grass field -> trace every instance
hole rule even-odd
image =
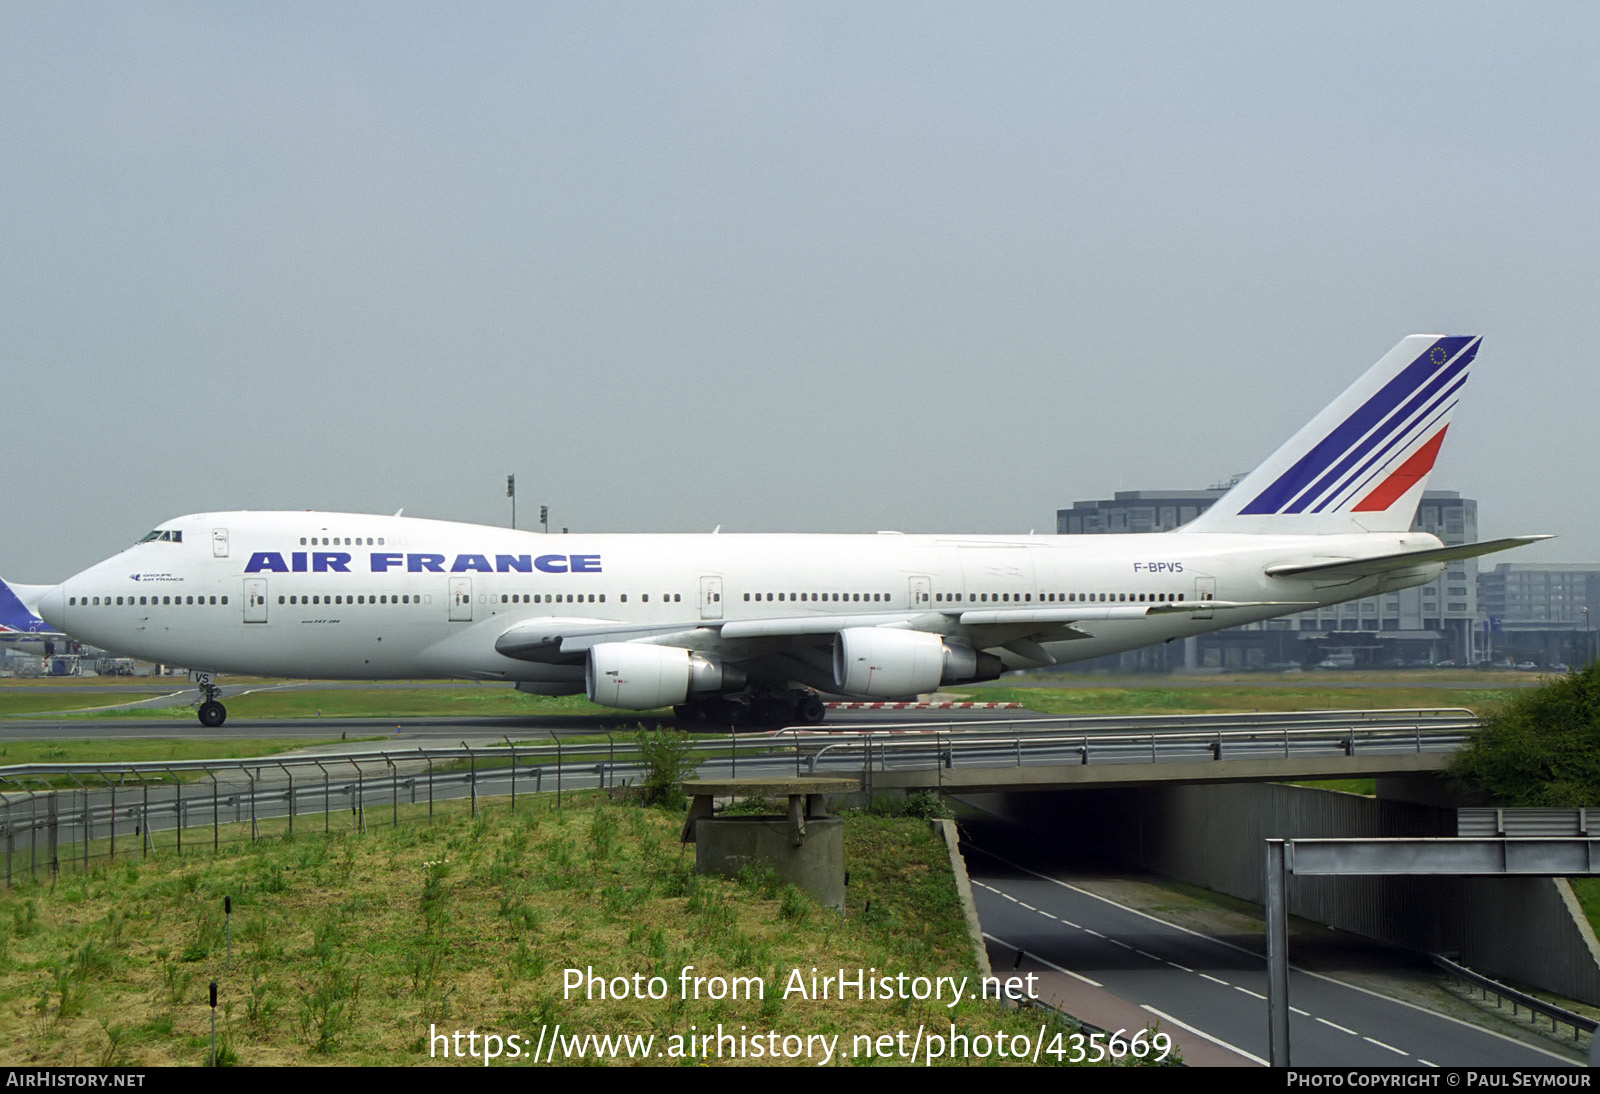
[[[1480,687],[1431,688],[1399,681],[1378,681],[1362,688],[1315,683],[1267,683],[1210,679],[1202,686],[1174,686],[1158,677],[1146,684],[1081,687],[1018,687],[986,686],[956,690],[976,700],[1016,702],[1041,713],[1085,716],[1341,709],[1465,707],[1481,713],[1504,701],[1514,691],[1489,679]]]
[[[1156,676],[1107,684],[1092,678],[1081,683],[1054,677],[1046,686],[980,686],[952,689],[981,701],[1013,701],[1042,713],[1083,716],[1359,708],[1406,708],[1462,706],[1482,713],[1528,683],[1529,678],[1505,673],[1342,674],[1330,679],[1270,676],[1174,678]],[[262,689],[226,698],[230,718],[255,718],[508,716],[512,717],[619,716],[616,710],[591,704],[583,695],[553,697],[529,695],[506,686],[465,684],[447,687],[284,687],[284,681],[223,678],[225,685],[258,684]],[[193,721],[191,704],[132,711],[120,706],[142,695],[91,691],[86,686],[94,678],[67,678],[63,681],[7,680],[0,684],[0,717],[63,711],[66,718],[146,718],[156,721]],[[194,691],[179,678],[164,678],[151,684],[150,696]],[[126,677],[101,682],[126,683]]]
[[[312,740],[300,738],[213,740],[176,738],[102,740],[12,741],[0,743],[0,767],[36,763],[112,763],[231,759],[262,756],[334,742],[329,740]]]
[[[438,1046],[429,1029],[536,1038],[559,1023],[566,1036],[636,1034],[655,1036],[652,1063],[702,1063],[685,1034],[725,1029],[760,1034],[840,1036],[840,1052],[861,1044],[854,1037],[918,1029],[1037,1035],[1042,1017],[981,1002],[817,1000],[789,993],[796,970],[807,984],[814,968],[977,978],[944,848],[924,821],[857,814],[847,819],[850,908],[841,916],[767,875],[748,871],[738,882],[698,877],[677,839],[679,816],[591,795],[559,812],[547,798],[522,803],[514,815],[501,803],[470,818],[463,802],[440,806],[437,823],[415,822],[362,835],[274,837],[213,856],[163,856],[62,877],[54,887],[24,886],[0,895],[0,1037],[7,1064],[201,1064],[208,1053],[207,984],[219,983],[218,1031],[229,1063],[253,1064],[422,1064]],[[593,999],[565,994],[568,968],[614,977],[660,976],[664,998]],[[710,980],[698,999],[684,997],[683,969],[692,977],[751,977],[761,997],[713,999]],[[232,897],[231,963],[222,911],[223,897]]]
[[[457,687],[378,687],[367,689],[343,687],[283,687],[284,681],[263,682],[259,690],[224,698],[231,718],[527,716],[617,715],[616,711],[589,703],[584,696],[534,696],[504,686],[484,687],[468,684]],[[16,686],[10,680],[0,687],[0,715],[23,716],[49,712],[73,719],[100,718],[195,721],[193,703],[149,709],[130,709],[123,705],[143,698],[184,692],[198,702],[197,693],[180,682],[147,693],[97,692],[82,687]],[[222,683],[232,687],[241,682],[225,677]]]

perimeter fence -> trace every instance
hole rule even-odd
[[[622,788],[640,783],[664,762],[659,748],[670,740],[684,767],[707,765],[721,778],[812,774],[855,775],[869,794],[885,772],[897,774],[891,785],[944,790],[957,768],[1007,769],[1118,764],[1146,765],[1199,759],[1218,764],[1264,756],[1360,756],[1376,751],[1450,751],[1478,725],[1470,710],[1438,709],[1397,711],[1327,711],[1248,714],[1016,719],[919,723],[827,730],[807,727],[691,741],[682,735],[656,732],[546,744],[393,748],[223,760],[18,765],[0,768],[0,848],[5,884],[124,857],[203,850],[320,829],[327,833],[432,819],[439,800],[467,799],[475,817],[482,797],[508,797],[512,811],[527,794],[553,794],[558,809],[567,790]]]
[[[616,792],[640,781],[651,765],[647,752],[636,738],[605,743],[434,747],[220,760],[77,764],[31,764],[0,768],[0,855],[6,884],[125,858],[205,850],[304,832],[366,831],[371,826],[432,822],[437,802],[465,799],[475,817],[483,798],[508,798],[511,810],[529,794],[552,794],[559,808],[565,792],[598,788]],[[756,750],[733,742],[701,742],[690,748],[748,764]]]

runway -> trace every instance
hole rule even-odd
[[[378,738],[414,744],[510,741],[536,743],[557,738],[608,734],[629,735],[642,728],[678,725],[673,717],[650,713],[628,716],[620,714],[559,716],[454,716],[231,719],[222,727],[208,729],[191,720],[164,721],[147,718],[62,718],[17,716],[0,720],[0,740],[123,740],[150,739],[227,740],[273,738],[304,738],[310,740]],[[1003,717],[1010,722],[1046,718],[1030,711],[957,710],[933,711],[831,711],[823,726],[799,727],[808,732],[826,731],[829,727],[856,728],[872,724],[940,721],[973,722]],[[717,728],[698,722],[691,727],[696,733],[715,732]],[[739,729],[739,735],[766,733],[769,729]]]

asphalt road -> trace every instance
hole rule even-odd
[[[1224,938],[1179,926],[1092,891],[1076,876],[1095,869],[1060,860],[1060,843],[1000,822],[967,824],[963,849],[979,914],[997,972],[1011,969],[1022,951],[1021,969],[1033,966],[1056,973],[1050,984],[1064,1010],[1103,1028],[1136,1030],[1154,1022],[1176,1038],[1189,1063],[1263,1065],[1268,1055],[1266,964],[1255,935]],[[1439,1012],[1341,979],[1336,971],[1311,972],[1297,962],[1290,979],[1292,1064],[1303,1067],[1488,1066],[1543,1067],[1577,1064],[1574,1059]],[[1333,965],[1345,964],[1368,972],[1384,956],[1410,965],[1411,958],[1344,937]]]

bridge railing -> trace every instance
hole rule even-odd
[[[358,749],[340,752],[221,760],[16,765],[0,768],[0,864],[8,884],[19,874],[167,849],[195,848],[294,832],[298,818],[320,818],[323,831],[401,823],[401,805],[425,806],[428,819],[441,798],[465,798],[476,815],[480,796],[508,797],[514,810],[519,795],[554,793],[558,806],[565,789],[614,788],[640,779],[648,764],[636,738],[607,736],[607,740],[542,744]],[[1149,763],[1172,759],[1224,760],[1268,750],[1290,756],[1318,748],[1351,754],[1378,749],[1444,750],[1456,746],[1478,724],[1467,710],[1431,710],[1053,719],[894,724],[892,728],[861,726],[839,732],[797,727],[765,733],[699,739],[687,744],[708,774],[857,773],[870,780],[873,771],[1060,764]]]

